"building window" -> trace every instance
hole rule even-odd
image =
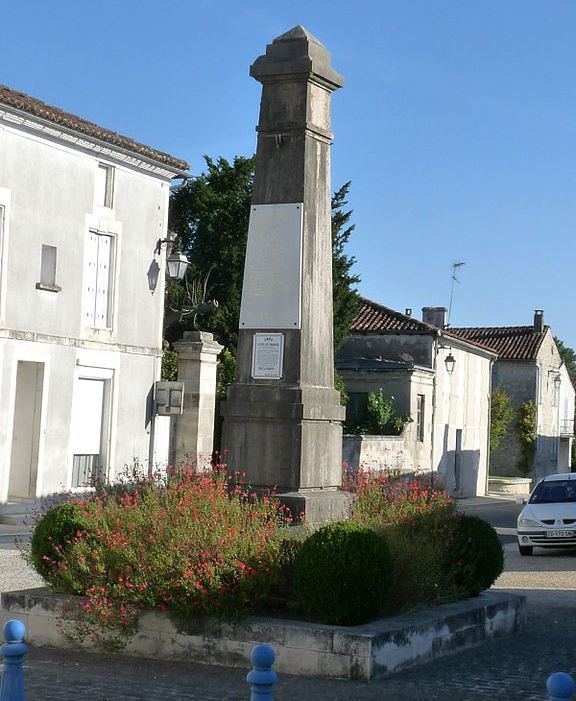
[[[112,208],[113,204],[114,178],[114,167],[109,165],[99,164],[97,170],[95,188],[95,201],[96,205]]]
[[[91,230],[88,236],[85,277],[85,297],[84,320],[85,325],[94,328],[110,328],[112,316],[113,269],[114,253],[114,236],[97,232]]]
[[[52,292],[57,292],[61,290],[61,287],[56,284],[56,272],[57,248],[49,245],[42,245],[41,256],[40,282],[36,282],[36,288],[39,289]]]
[[[417,397],[417,406],[416,427],[417,439],[420,443],[424,441],[424,432],[425,410],[425,395],[419,394]]]

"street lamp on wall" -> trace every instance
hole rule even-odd
[[[561,382],[561,378],[560,373],[557,373],[554,378],[553,382],[554,382],[555,391],[558,392],[560,388]]]
[[[451,352],[446,357],[444,362],[445,362],[446,369],[449,375],[452,375],[455,365],[456,361],[454,357]]]
[[[187,257],[182,252],[174,251],[170,253],[167,259],[168,274],[171,279],[182,280],[184,277],[189,264]]]
[[[167,248],[170,252],[167,258],[167,266],[168,274],[171,279],[180,280],[184,278],[189,262],[186,256],[181,252],[177,250],[172,251],[171,247],[176,238],[176,233],[169,231],[166,239],[158,239],[155,249],[155,255],[160,255],[163,248]]]

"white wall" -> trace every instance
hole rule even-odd
[[[438,349],[436,381],[436,407],[433,442],[433,463],[440,474],[447,489],[463,496],[481,495],[486,492],[488,461],[489,413],[491,367],[490,359],[451,345],[448,349]],[[452,376],[446,371],[445,358],[450,352],[456,360]],[[460,473],[458,478],[456,469],[458,431],[461,431]],[[449,345],[446,338],[442,345]]]
[[[135,459],[148,460],[150,426],[146,409],[148,393],[160,373],[164,284],[164,257],[154,256],[155,241],[166,236],[169,186],[167,176],[144,171],[110,155],[102,161],[115,167],[114,207],[102,207],[95,202],[95,186],[100,154],[63,144],[15,125],[0,127],[0,205],[5,207],[4,239],[0,247],[0,394],[3,410],[0,414],[0,502],[7,500],[8,492],[18,359],[45,364],[36,496],[69,488],[72,458],[70,428],[75,380],[82,372],[106,378],[110,386],[106,457],[108,471],[114,472]],[[112,328],[93,329],[82,319],[82,301],[85,294],[84,263],[89,229],[113,235],[115,243],[115,256]],[[61,291],[39,289],[42,244],[57,248],[56,282]],[[157,288],[150,290],[147,273],[156,264],[159,268]]]

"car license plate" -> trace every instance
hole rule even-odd
[[[569,538],[574,536],[574,531],[570,530],[548,530],[546,534],[547,538]]]

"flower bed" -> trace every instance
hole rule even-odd
[[[475,596],[490,586],[502,570],[502,550],[494,530],[481,520],[455,514],[453,503],[442,490],[434,489],[417,480],[406,481],[390,475],[359,473],[345,483],[356,495],[349,523],[331,525],[314,533],[290,528],[288,513],[273,496],[259,496],[220,467],[198,474],[187,468],[160,481],[133,475],[128,483],[101,488],[94,497],[64,502],[48,510],[35,529],[30,558],[54,592],[81,595],[79,609],[66,618],[62,631],[72,639],[87,639],[113,649],[122,648],[136,629],[141,611],[165,612],[179,620],[217,619],[231,621],[258,612],[325,623],[361,624],[384,615],[391,616],[418,608]]]

